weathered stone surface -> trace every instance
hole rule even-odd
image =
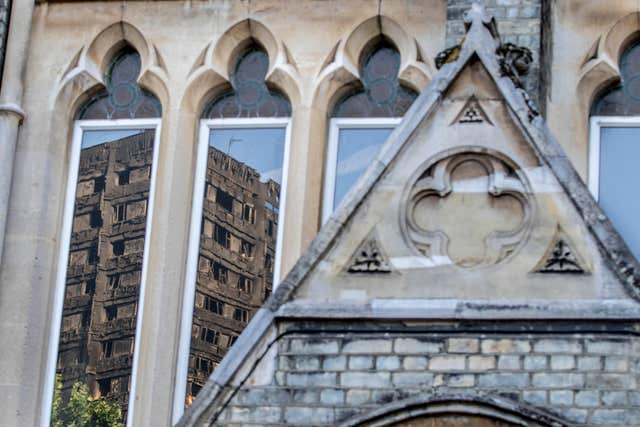
[[[479,348],[479,340],[471,338],[452,338],[447,341],[447,345],[449,353],[473,353],[478,352]]]
[[[385,340],[356,340],[358,341],[344,342],[343,352],[346,354],[363,354],[386,353],[391,353],[392,342]]]
[[[394,345],[394,351],[399,354],[414,354],[437,353],[441,351],[443,347],[442,343],[435,342],[426,340],[420,340],[412,338],[401,338],[395,340]]]
[[[489,356],[470,356],[468,359],[468,366],[470,371],[484,371],[494,369],[496,368],[496,361],[495,357]]]

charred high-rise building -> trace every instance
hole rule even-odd
[[[235,340],[272,290],[275,258],[280,185],[272,179],[262,183],[260,174],[253,168],[210,146],[207,161],[206,180],[203,209],[190,354],[187,393],[187,404],[195,396]]]
[[[67,397],[73,385],[78,382],[87,384],[92,395],[116,400],[126,413],[130,384],[145,235],[145,229],[153,154],[154,131],[141,131],[134,135],[82,149],[81,153],[68,265],[58,360],[58,373],[61,379],[63,397]]]

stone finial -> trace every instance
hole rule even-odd
[[[484,6],[476,2],[474,2],[469,10],[467,10],[464,14],[465,31],[469,32],[473,26],[483,26],[487,28],[493,38],[500,42],[500,38],[495,19],[493,15],[487,11]]]

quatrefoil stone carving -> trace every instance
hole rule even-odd
[[[513,254],[524,240],[532,224],[533,207],[524,177],[516,167],[497,157],[486,153],[464,153],[447,157],[428,165],[410,190],[405,213],[407,238],[423,256],[438,258],[465,268],[493,265]]]

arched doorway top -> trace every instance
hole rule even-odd
[[[390,403],[368,413],[356,416],[342,423],[339,427],[367,427],[434,426],[453,427],[458,425],[450,423],[451,415],[457,415],[462,421],[465,417],[470,421],[482,420],[487,422],[486,426],[497,427],[525,426],[530,427],[571,427],[572,424],[531,406],[505,398],[481,394],[469,393],[441,394],[437,393],[430,393]],[[439,419],[444,423],[424,423],[429,420],[435,421]],[[476,425],[463,423],[458,426]]]

